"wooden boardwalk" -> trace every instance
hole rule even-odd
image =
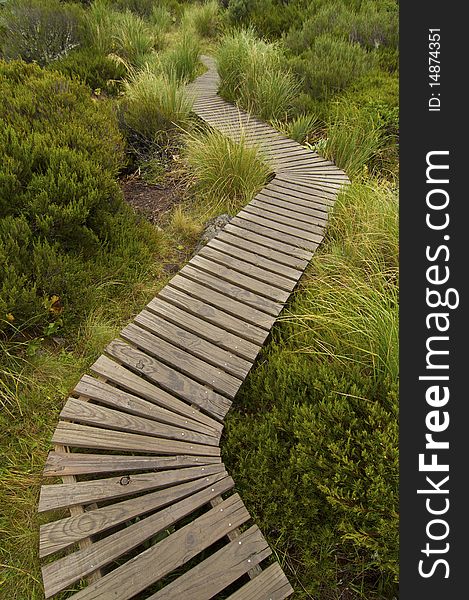
[[[180,271],[106,349],[91,368],[93,376],[84,375],[67,400],[52,440],[56,447],[49,454],[43,475],[63,481],[42,486],[38,511],[53,511],[53,520],[40,528],[40,555],[46,562],[42,570],[46,599],[84,580],[87,586],[67,596],[76,600],[145,598],[155,600],[207,600],[214,597],[235,600],[282,600],[294,592],[278,563],[265,561],[273,552],[252,520],[221,461],[219,444],[225,416],[279,314],[324,235],[328,212],[341,186],[348,181],[346,175],[329,162],[216,96],[218,77],[213,59],[203,57],[208,71],[187,87],[196,97],[194,112],[210,125],[236,140],[243,134],[253,143],[261,145],[276,170],[275,178]]]

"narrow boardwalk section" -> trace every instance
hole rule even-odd
[[[244,135],[251,143],[260,145],[274,166],[275,178],[179,272],[105,350],[91,368],[93,376],[84,375],[67,400],[52,440],[55,446],[48,457],[43,475],[56,481],[41,488],[39,511],[53,511],[53,520],[40,528],[40,556],[44,558],[43,577],[46,599],[83,581],[86,586],[67,597],[77,600],[145,598],[155,600],[207,600],[218,597],[233,600],[282,600],[294,592],[279,564],[267,559],[273,554],[261,532],[253,522],[221,460],[219,443],[225,416],[279,314],[324,235],[328,212],[341,186],[349,180],[337,167],[216,96],[219,78],[213,59],[203,56],[208,71],[187,87],[196,98],[193,111],[210,125],[236,140]]]

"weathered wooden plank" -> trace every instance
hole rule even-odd
[[[321,213],[320,217],[316,215],[312,215],[305,212],[301,212],[301,208],[296,205],[283,201],[279,201],[261,193],[260,193],[251,201],[250,205],[259,209],[271,212],[313,225],[317,225],[324,227],[327,221],[325,217],[325,213]],[[297,208],[300,208],[299,212]]]
[[[147,600],[176,600],[180,598],[191,598],[191,600],[207,600],[223,590],[271,554],[271,550],[257,526],[253,526],[223,548],[169,584],[161,590],[150,596]]]
[[[224,464],[219,464],[150,473],[136,474],[80,482],[69,484],[57,484],[41,486],[38,512],[43,512],[78,505],[84,505],[105,500],[111,500],[174,485],[220,473],[224,471]]]
[[[159,438],[137,434],[118,431],[74,423],[59,422],[52,438],[54,443],[72,447],[106,450],[116,450],[132,452],[147,452],[153,454],[167,454],[171,455],[178,454],[198,455],[219,456],[219,448],[215,446],[210,446],[192,442],[185,442]],[[111,409],[101,409],[106,412]],[[87,417],[82,417],[83,421]]]
[[[199,255],[234,269],[279,288],[291,292],[296,282],[289,277],[286,277],[278,272],[285,269],[271,261],[262,261],[262,257],[257,257],[247,252],[242,253],[238,249],[213,240],[200,250]],[[252,261],[264,262],[262,268]]]
[[[315,217],[320,221],[327,222],[328,218],[328,211],[329,207],[322,205],[315,207],[313,196],[309,200],[305,200],[293,195],[294,196],[289,195],[282,190],[270,188],[264,188],[258,196],[273,205],[290,209],[295,212],[298,212],[307,216]]]
[[[89,549],[77,551],[41,568],[42,569],[46,598],[48,598],[99,568],[104,566],[127,553],[155,535],[173,525],[183,518],[200,508],[215,498],[233,488],[234,482],[228,477],[197,493],[177,503],[131,525],[124,529],[95,542]],[[102,599],[105,596],[96,596]]]
[[[242,383],[242,379],[237,378],[183,350],[135,324],[129,324],[120,333],[121,337],[130,342],[146,353],[154,357],[187,376],[233,399]]]
[[[102,354],[90,368],[94,372],[122,388],[165,408],[190,419],[196,420],[207,426],[210,430],[220,433],[223,426],[214,419],[195,409],[179,399],[173,396],[117,363]]]
[[[222,420],[231,406],[231,400],[221,395],[181,373],[177,372],[173,369],[122,341],[114,339],[106,348],[106,353],[123,364],[157,384],[169,392],[200,408],[214,418]]]
[[[265,314],[275,317],[280,313],[283,307],[282,305],[232,282],[224,278],[213,275],[217,268],[216,264],[210,265],[210,271],[199,267],[198,264],[189,263],[179,272],[185,277],[198,284],[223,295],[228,299],[232,299],[238,302],[253,308],[259,315],[253,313],[249,313],[250,317],[258,317],[257,325],[264,322]],[[237,306],[236,310],[240,312],[234,313],[244,318],[243,307]],[[270,327],[272,322],[269,317]]]
[[[318,241],[318,236],[324,236],[324,226],[309,222],[297,219],[292,216],[285,216],[277,212],[269,210],[269,205],[267,204],[260,208],[250,203],[243,210],[257,216],[269,219],[278,223],[281,223],[305,233],[308,240],[309,234],[317,234],[312,241]]]
[[[240,337],[261,347],[268,335],[268,328],[259,328],[252,324],[233,316],[229,313],[218,309],[195,297],[191,296],[191,292],[187,293],[171,286],[167,286],[159,292],[159,297],[195,315]]]
[[[263,190],[263,194],[268,190],[274,190],[288,195],[299,200],[308,200],[310,206],[319,209],[323,207],[324,212],[328,210],[333,206],[334,202],[317,194],[319,192],[301,184],[296,184],[294,181],[284,180],[277,175]]]
[[[112,409],[74,398],[69,398],[61,412],[60,417],[67,420],[119,431],[143,434],[147,436],[154,436],[165,439],[182,441],[205,445],[218,446],[218,438],[181,428],[159,423],[151,420]]]
[[[113,600],[124,600],[132,597],[177,568],[223,537],[229,532],[247,521],[250,517],[239,496],[235,494],[216,507],[127,562],[105,576],[98,582],[70,597],[74,600],[85,600],[100,599],[112,596]],[[246,548],[252,552],[265,553],[265,548],[259,541],[259,534],[257,529],[256,535],[245,536]],[[179,598],[193,598],[192,592],[186,595],[182,594]],[[236,554],[240,555],[238,548]]]
[[[324,203],[327,203],[332,206],[337,196],[337,194],[322,189],[314,183],[310,183],[304,180],[300,182],[298,180],[294,175],[285,172],[283,173],[277,173],[275,179],[275,183],[282,182],[288,187],[293,190],[303,191],[303,192],[311,190],[312,193],[320,196]]]
[[[311,257],[311,254],[295,246],[283,243],[279,241],[239,226],[236,226],[232,223],[228,223],[222,232],[217,235],[217,239],[225,239],[225,235],[231,236],[229,242],[235,244],[235,240],[246,240],[246,248],[249,248],[248,244],[253,244],[262,248],[269,253],[264,256],[275,257],[276,260],[294,268],[304,269],[308,263],[307,256]],[[254,249],[255,246],[249,246]]]
[[[253,308],[244,303],[239,301],[233,297],[228,297],[194,281],[180,275],[176,275],[170,282],[170,286],[180,290],[230,314],[258,328],[269,330],[275,320],[274,316]]]
[[[210,241],[205,247],[212,248],[231,256],[241,259],[246,262],[268,271],[282,276],[284,278],[292,280],[296,283],[302,274],[301,270],[287,266],[274,258],[279,254],[255,244],[248,242],[249,248],[244,244],[239,245],[231,241],[233,236],[226,234],[222,237],[218,236]],[[239,244],[246,240],[239,240]],[[269,258],[265,257],[267,252]]]
[[[160,337],[187,351],[211,364],[221,368],[242,380],[245,378],[251,367],[252,363],[206,340],[199,335],[196,335],[153,313],[148,310],[144,310],[135,317],[134,321],[139,325],[153,332]]]
[[[251,365],[255,359],[259,351],[259,346],[240,337],[233,334],[228,331],[194,315],[171,304],[158,297],[153,299],[147,306],[148,310],[161,316],[165,319],[181,326],[186,330],[211,342],[217,346],[224,349],[230,353],[230,362],[237,356],[241,357],[246,361],[246,365]]]
[[[267,229],[275,231],[280,239],[291,244],[296,244],[300,247],[312,251],[316,249],[318,245],[323,240],[323,235],[316,233],[312,233],[282,224],[275,220],[257,215],[241,210],[233,221],[238,224],[238,219],[251,222]],[[265,234],[274,235],[267,230]]]
[[[76,453],[51,451],[48,456],[43,473],[44,477],[60,477],[74,475],[82,475],[119,472],[125,472],[152,470],[161,470],[196,466],[222,462],[220,457],[178,455],[172,456],[138,456]]]
[[[264,237],[272,239],[286,246],[295,247],[296,244],[296,249],[301,251],[301,254],[296,254],[296,256],[307,257],[310,259],[319,243],[314,247],[311,243],[310,249],[305,249],[301,243],[301,239],[293,236],[288,235],[277,230],[273,229],[265,224],[260,224],[249,219],[242,218],[238,216],[233,218],[230,224],[231,225],[244,230],[259,234]],[[274,247],[278,247],[277,243]]]
[[[184,483],[119,502],[93,510],[89,510],[82,514],[66,518],[40,526],[39,557],[44,557],[70,546],[84,538],[100,533],[136,517],[141,516],[175,503],[202,490],[227,477],[226,470],[217,474]]]
[[[241,588],[229,596],[226,600],[283,600],[291,595],[294,591],[283,571],[278,563],[274,563],[268,567]]]
[[[289,294],[284,288],[276,287],[275,283],[269,284],[265,282],[265,274],[259,269],[236,259],[225,258],[225,256],[213,250],[205,249],[203,255],[199,253],[189,261],[189,265],[197,267],[198,269],[230,282],[251,292],[274,301],[278,305],[274,308],[280,312],[278,303],[284,304],[288,298]],[[277,279],[274,274],[271,279]],[[287,280],[290,288],[291,283]],[[259,307],[262,308],[261,302]]]
[[[172,411],[161,407],[155,404],[124,391],[88,375],[84,375],[75,387],[74,392],[80,396],[132,414],[150,419],[179,428],[186,429],[199,433],[201,433],[218,440],[219,436],[212,428],[186,416],[179,415]]]

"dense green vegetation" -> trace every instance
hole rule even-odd
[[[342,599],[390,600],[397,596],[398,568],[398,417],[397,406],[398,370],[398,3],[393,0],[210,0],[206,2],[170,0],[7,0],[0,5],[0,351],[1,505],[0,586],[5,597],[42,599],[37,549],[38,521],[36,510],[40,478],[52,431],[67,393],[108,342],[190,256],[205,220],[224,211],[235,212],[265,183],[270,171],[259,150],[229,141],[195,122],[183,85],[205,70],[197,56],[202,52],[218,57],[222,96],[254,113],[288,135],[336,162],[351,177],[352,185],[338,198],[325,238],[228,415],[222,453],[243,498],[291,580],[297,599],[337,600]],[[122,180],[129,174],[178,189],[177,200],[158,217],[156,228],[123,201]]]

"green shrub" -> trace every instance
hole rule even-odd
[[[100,54],[93,48],[83,48],[71,52],[67,56],[52,63],[49,68],[60,72],[73,78],[77,78],[88,86],[93,90],[100,90],[110,95],[115,95],[119,90],[121,81],[126,74],[124,66],[104,55]]]
[[[319,98],[325,98],[344,89],[371,69],[375,63],[375,57],[356,43],[351,43],[328,34],[323,34],[315,39],[311,48],[300,57],[295,57],[290,60],[291,67],[303,81],[303,90],[314,97]]]
[[[1,151],[0,184],[0,258],[2,265],[0,280],[0,327],[38,327],[46,332],[76,322],[81,314],[87,311],[101,292],[101,285],[107,279],[132,278],[139,268],[138,260],[147,265],[151,254],[143,239],[148,240],[148,233],[137,234],[138,228],[130,211],[123,203],[121,193],[115,178],[124,161],[124,147],[113,110],[106,102],[93,103],[88,88],[57,73],[19,62],[0,63],[0,91],[3,101],[0,107],[0,145]],[[128,253],[131,247],[137,252],[133,258]]]
[[[249,147],[244,138],[235,143],[227,136],[217,131],[211,131],[192,134],[186,137],[186,147],[185,151],[191,177],[200,196],[213,207],[233,214],[239,211],[265,184],[270,173],[269,167],[256,147]]]
[[[146,68],[134,74],[131,78],[124,82],[125,94],[122,103],[122,116],[126,129],[131,133],[135,133],[150,143],[165,144],[182,127],[187,125],[193,104],[186,94],[183,86],[173,77],[163,74],[156,74]]]
[[[70,4],[63,4],[56,0],[14,0],[7,4],[0,14],[0,55],[7,59],[16,59],[20,58],[28,62],[36,62],[41,65],[45,65],[63,56],[79,45],[83,34],[83,20],[82,11],[79,6]]]
[[[117,10],[124,12],[128,10],[137,15],[141,17],[148,18],[151,14],[156,0],[111,0],[111,4],[116,7]]]
[[[233,26],[251,26],[257,31],[259,35],[265,36],[270,39],[280,38],[284,32],[288,31],[292,25],[302,19],[303,13],[303,9],[302,2],[285,2],[282,0],[230,0],[227,4],[227,19],[229,24]]]
[[[294,100],[299,88],[292,75],[284,66],[284,58],[279,45],[265,42],[257,38],[252,29],[226,35],[222,40],[217,54],[218,68],[221,80],[220,94],[229,100],[238,102],[242,107],[266,120],[283,118],[291,112]]]
[[[393,2],[384,3],[373,0],[366,0],[356,5],[336,0],[325,3],[318,3],[316,11],[314,3],[310,6],[309,12],[313,13],[300,26],[296,25],[290,31],[286,37],[286,45],[294,54],[301,54],[313,45],[317,37],[326,34],[345,41],[355,42],[369,49],[374,49],[384,47],[398,49],[398,4]]]

